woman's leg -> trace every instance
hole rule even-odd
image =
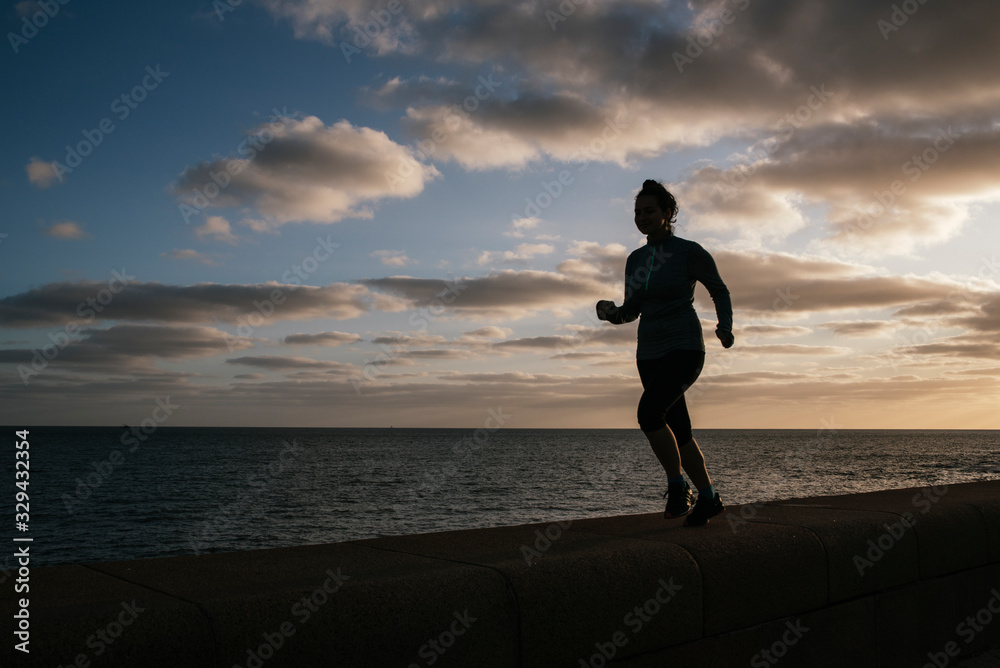
[[[647,438],[655,455],[669,478],[681,478],[682,451],[678,446],[692,440],[690,422],[683,396],[684,391],[696,380],[703,366],[704,354],[699,351],[675,351],[658,360],[638,360],[637,365],[644,391],[639,403],[637,415],[640,426]]]
[[[670,408],[666,413],[665,420],[677,439],[682,467],[697,490],[707,489],[712,483],[707,471],[703,454],[692,434],[691,421],[683,394]]]
[[[708,488],[712,483],[709,475],[707,471],[703,454],[693,436],[690,441],[679,448],[683,468],[694,485],[699,490]]]
[[[674,435],[668,426],[652,432],[644,432],[654,453],[664,469],[668,478],[677,478],[681,476],[681,455]]]

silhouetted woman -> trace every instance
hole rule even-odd
[[[673,236],[678,206],[674,198],[658,181],[646,180],[635,199],[635,223],[640,232],[648,237],[646,245],[632,252],[625,263],[625,302],[619,308],[612,301],[602,300],[596,305],[598,318],[618,325],[640,318],[636,359],[643,390],[637,412],[638,422],[668,477],[667,500],[664,515],[667,519],[687,515],[684,526],[702,526],[725,509],[706,470],[704,457],[692,434],[684,393],[697,379],[704,365],[705,349],[701,324],[693,306],[695,285],[698,280],[707,288],[714,302],[718,320],[716,334],[726,349],[733,345],[732,308],[729,292],[710,254],[697,243]],[[692,491],[681,473],[681,466],[699,491],[697,502],[691,510]]]

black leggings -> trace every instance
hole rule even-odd
[[[705,353],[699,350],[674,350],[657,359],[637,360],[637,366],[644,391],[638,404],[637,417],[640,428],[645,432],[653,432],[669,425],[680,447],[692,440],[691,423],[683,394],[698,378],[704,365]]]

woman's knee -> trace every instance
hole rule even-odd
[[[679,447],[683,447],[689,444],[693,439],[693,435],[691,427],[686,425],[678,425],[668,424],[674,433]]]
[[[664,428],[667,424],[663,417],[658,415],[645,413],[640,411],[637,415],[637,421],[641,430],[646,433],[654,432]]]

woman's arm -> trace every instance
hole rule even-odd
[[[616,307],[613,302],[607,301],[598,302],[597,309],[599,318],[614,324],[622,324],[634,321],[640,315],[641,309],[639,301],[635,297],[633,281],[629,281],[633,270],[633,261],[631,255],[626,262],[625,275],[624,301],[622,307]]]
[[[720,276],[714,260],[710,254],[700,245],[696,245],[689,255],[688,267],[691,276],[703,284],[707,288],[714,303],[718,320],[718,327],[716,332],[723,344],[727,348],[733,345],[734,338],[732,333],[733,319],[731,296],[727,287]]]

